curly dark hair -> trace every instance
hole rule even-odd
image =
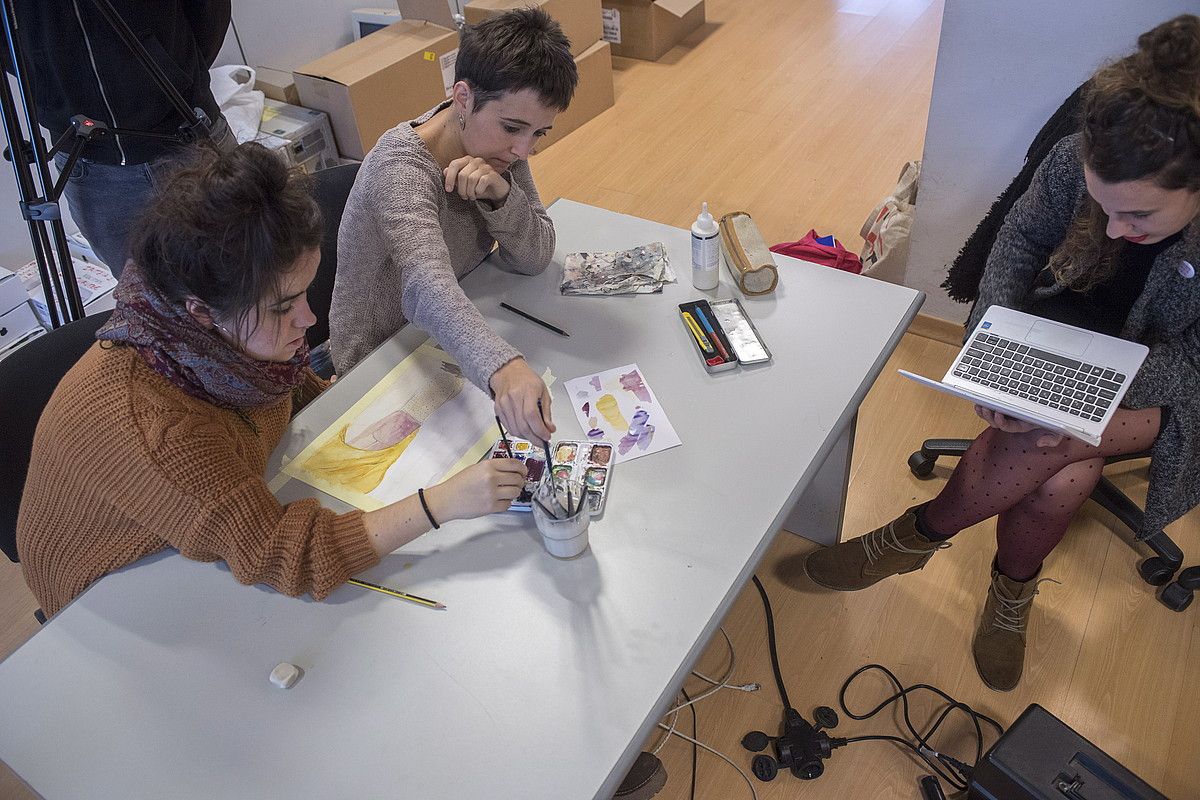
[[[1100,69],[1090,81],[1083,107],[1082,148],[1084,162],[1101,180],[1110,183],[1150,179],[1163,189],[1200,191],[1200,17],[1188,13],[1163,23],[1138,37],[1138,51]],[[1082,292],[1110,278],[1118,270],[1123,242],[1106,237],[1108,218],[1095,200],[1089,197],[1059,248],[1052,254],[1049,265],[1058,283]]]
[[[154,201],[137,223],[132,236],[131,258],[141,267],[147,281],[167,297],[182,304],[188,297],[195,297],[220,314],[241,325],[263,298],[277,296],[281,278],[304,253],[321,245],[323,229],[321,210],[312,196],[309,176],[287,166],[276,154],[251,141],[224,153],[201,145],[185,155],[162,183]]]

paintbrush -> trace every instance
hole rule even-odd
[[[552,458],[550,444],[548,440],[543,442],[547,467],[548,471],[552,465]],[[542,402],[539,398],[537,402],[539,413],[544,419],[544,415]]]
[[[505,446],[505,448],[509,457],[513,457],[514,455],[511,445],[507,437],[503,426],[498,415],[495,416],[501,439]]]

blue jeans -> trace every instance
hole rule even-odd
[[[124,166],[103,164],[79,158],[73,167],[64,194],[73,219],[100,259],[119,277],[129,253],[129,238],[133,225],[148,205],[157,187],[156,178],[163,170],[162,162]],[[55,155],[55,164],[61,172],[68,156],[61,152]]]
[[[73,166],[64,194],[72,217],[100,260],[111,269],[114,276],[119,277],[129,255],[130,235],[134,225],[153,198],[162,179],[171,168],[171,159],[165,158],[149,163],[123,166],[98,163],[80,157]],[[222,116],[213,126],[214,136],[222,147],[236,145],[232,137]],[[66,153],[59,152],[53,159],[60,173],[68,159]]]

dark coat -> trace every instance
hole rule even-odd
[[[19,46],[33,90],[39,122],[48,129],[54,142],[68,129],[70,116],[82,114],[116,127],[174,135],[184,121],[91,0],[15,0]],[[214,123],[220,114],[209,86],[209,69],[222,45],[230,20],[230,0],[112,0],[112,5],[191,108],[200,107]],[[106,164],[139,164],[163,157],[179,147],[178,143],[145,137],[114,136],[88,143],[83,157]],[[11,72],[6,53],[4,67]]]

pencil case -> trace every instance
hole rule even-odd
[[[753,296],[768,294],[776,289],[778,278],[777,269],[772,255],[752,217],[746,212],[739,211],[726,214],[720,218],[719,226],[723,253],[732,278],[744,294]]]
[[[706,371],[712,373],[728,371],[738,366],[765,363],[771,360],[771,353],[741,305],[736,299],[714,301],[700,300],[679,304],[680,318]],[[693,329],[692,322],[696,324],[700,335]]]

